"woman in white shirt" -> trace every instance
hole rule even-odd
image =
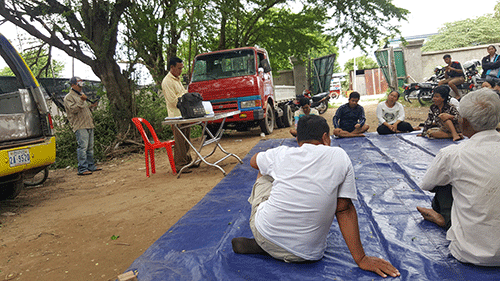
[[[410,132],[414,130],[412,126],[407,122],[404,121],[405,115],[404,111],[404,107],[397,101],[399,98],[399,93],[396,91],[392,91],[388,96],[387,100],[378,104],[376,113],[379,121],[379,125],[376,131],[381,135],[405,132]]]

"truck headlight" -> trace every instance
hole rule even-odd
[[[257,103],[257,100],[250,100],[248,101],[241,101],[240,106],[241,109],[247,108],[251,108],[256,107],[260,105],[260,101],[258,105]]]

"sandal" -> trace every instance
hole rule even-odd
[[[90,171],[85,171],[81,173],[78,173],[78,175],[83,176],[87,175],[91,175],[93,173]]]

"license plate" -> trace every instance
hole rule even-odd
[[[30,163],[30,158],[29,149],[20,149],[22,150],[9,151],[8,153],[9,157],[10,167],[13,167]]]

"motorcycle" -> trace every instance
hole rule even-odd
[[[438,66],[434,70],[434,74],[424,82],[407,84],[404,87],[405,100],[411,103],[411,99],[417,99],[421,105],[425,105],[425,103],[431,101],[434,88],[438,86],[438,82],[444,78],[445,67]],[[470,91],[478,89],[481,85],[483,81],[478,73],[477,67],[481,65],[479,60],[472,60],[464,63],[463,66],[465,77],[465,82],[457,86],[460,96],[464,96]]]
[[[419,101],[422,105],[422,101],[419,98],[419,96],[424,97],[428,95],[428,94],[432,95],[432,91],[438,84],[440,80],[444,79],[445,75],[445,68],[441,66],[436,66],[434,69],[434,74],[427,78],[425,78],[424,82],[407,84],[404,85],[404,98],[407,102],[411,103],[413,99],[419,99]]]
[[[328,108],[330,97],[331,99],[331,95],[329,92],[319,93],[312,96],[309,90],[304,90],[302,95],[297,95],[291,106],[292,106],[292,110],[294,111],[299,109],[298,100],[301,97],[305,97],[309,99],[311,108],[315,108],[318,112],[320,114],[322,114],[326,112]]]

